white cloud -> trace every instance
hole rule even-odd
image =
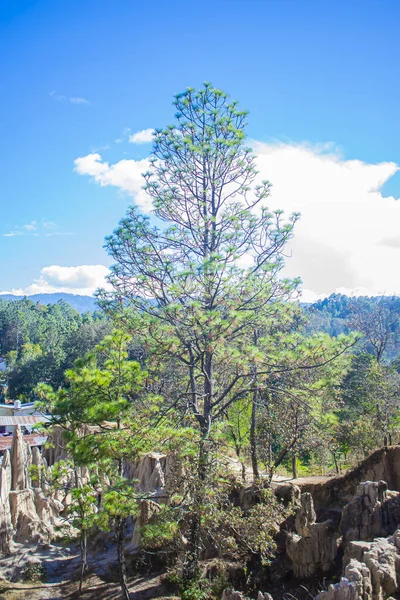
[[[254,257],[249,253],[244,253],[236,262],[236,266],[242,269],[246,269],[253,266],[254,264]]]
[[[132,159],[124,159],[112,165],[104,161],[99,153],[94,153],[75,159],[75,170],[80,174],[88,175],[94,178],[94,180],[102,186],[112,186],[117,187],[134,197],[136,202],[144,211],[148,212],[151,208],[151,199],[142,188],[144,181],[142,175],[149,167],[149,161],[146,159],[136,161]]]
[[[380,241],[380,245],[385,246],[392,248],[399,248],[400,250],[400,232],[398,236],[393,237],[385,238]]]
[[[89,101],[84,98],[80,97],[71,97],[69,99],[72,104],[89,104]]]
[[[86,295],[93,295],[96,290],[100,287],[110,287],[106,280],[109,270],[105,265],[82,265],[74,267],[68,267],[53,265],[42,268],[40,276],[25,288],[17,289],[13,289],[9,292],[1,292],[4,293],[11,293],[17,295],[31,295],[41,293],[52,293],[59,292]]]
[[[44,219],[39,223],[35,220],[31,221],[30,223],[19,226],[15,226],[12,230],[3,234],[4,237],[34,236],[37,237],[43,235],[48,237],[55,236],[68,236],[73,235],[73,233],[60,231],[58,229],[58,225],[54,222]]]
[[[91,103],[86,99],[82,97],[74,96],[76,97],[69,97],[63,94],[59,94],[54,90],[52,90],[49,94],[49,96],[58,101],[63,102],[67,101],[73,104],[82,104],[87,105]]]
[[[339,287],[335,289],[334,288],[333,293],[338,294],[342,294],[350,297],[367,296],[372,296],[377,295],[372,293],[368,288],[361,288],[363,287],[353,288]],[[321,300],[329,296],[331,294],[323,293],[319,294],[312,290],[303,288],[301,290],[301,296],[300,301],[308,303],[313,303],[319,300]]]
[[[147,128],[147,129],[142,130],[135,133],[129,137],[129,142],[131,143],[138,144],[151,143],[153,140],[153,135],[155,130],[151,128]]]
[[[54,230],[57,229],[57,225],[55,222],[47,220],[48,219],[43,219],[42,222],[43,227],[46,229]]]
[[[384,197],[381,191],[382,187],[400,168],[393,162],[371,164],[356,160],[345,160],[338,151],[331,148],[291,144],[267,144],[254,142],[253,147],[256,153],[260,176],[271,181],[273,185],[268,203],[271,209],[282,208],[286,213],[301,212],[301,218],[295,229],[295,236],[290,245],[291,258],[287,260],[285,275],[302,277],[305,289],[319,295],[326,295],[334,292],[353,291],[357,294],[400,294],[400,271],[395,268],[400,258],[399,248],[394,247],[393,239],[399,238],[400,214],[400,202],[392,197]]]
[[[36,221],[32,221],[31,223],[23,225],[22,228],[23,230],[30,231],[35,231],[37,228],[37,223]]]
[[[65,232],[53,231],[55,232],[46,233],[45,236],[48,237],[55,237],[55,236],[59,237],[63,237],[68,236],[66,237],[72,236],[75,234],[71,232]]]
[[[2,235],[5,237],[11,237],[22,236],[27,234],[36,235],[37,226],[37,222],[34,220],[30,222],[30,223],[19,226],[15,226],[13,230],[5,233]]]
[[[299,276],[303,279],[305,293],[317,297],[344,290],[360,294],[400,294],[400,270],[396,268],[400,259],[400,200],[382,195],[382,186],[400,169],[394,162],[368,163],[358,160],[346,160],[332,144],[311,145],[288,143],[273,143],[269,144],[253,141],[251,145],[255,152],[260,179],[269,179],[273,185],[268,204],[271,209],[283,209],[287,215],[293,212],[301,212],[301,218],[295,229],[295,237],[289,244],[287,264],[284,272],[286,276]],[[143,184],[142,173],[148,169],[148,160],[123,160],[111,165],[103,160],[96,152],[75,160],[75,168],[78,173],[89,175],[102,186],[112,185],[132,195],[139,206],[148,213],[151,209],[151,200],[141,188]]]
[[[49,96],[56,100],[60,101],[64,101],[68,99],[67,98],[65,95],[57,94],[55,90],[52,90],[49,94]]]

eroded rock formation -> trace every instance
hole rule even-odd
[[[12,440],[11,453],[6,450],[0,463],[0,554],[6,554],[10,552],[13,540],[24,543],[35,542],[49,542],[54,534],[55,526],[59,523],[61,514],[70,501],[70,489],[75,483],[71,480],[76,476],[84,484],[89,475],[87,467],[81,467],[75,474],[71,472],[66,474],[62,486],[52,492],[48,487],[46,474],[50,474],[51,465],[67,457],[61,429],[56,426],[51,435],[52,447],[41,453],[37,446],[31,450],[21,431],[17,426]],[[142,501],[141,510],[132,540],[132,547],[136,547],[140,544],[141,529],[159,509],[159,503],[166,500],[168,488],[177,489],[182,473],[179,463],[174,455],[168,456],[161,454],[152,453],[145,455],[137,464],[129,463],[125,464],[125,476],[137,480],[136,490],[148,492],[155,499]],[[31,474],[31,466],[35,468]]]
[[[400,591],[400,529],[400,492],[389,491],[384,480],[359,482],[359,471],[328,484],[323,491],[318,487],[319,501],[331,490],[336,490],[332,503],[336,506],[354,489],[354,495],[348,498],[348,502],[341,505],[341,519],[318,521],[312,494],[306,492],[301,494],[300,505],[294,519],[294,532],[282,531],[282,547],[286,546],[286,550],[296,577],[306,579],[319,572],[326,573],[334,567],[340,543],[344,552],[342,579],[318,596],[318,600],[386,600]],[[50,540],[60,515],[68,503],[69,486],[67,481],[63,491],[51,492],[47,487],[45,473],[54,462],[66,456],[61,434],[57,429],[53,437],[54,449],[43,454],[36,448],[30,449],[17,427],[10,452],[6,451],[0,465],[0,554],[10,552],[13,540],[23,542],[41,542]],[[131,542],[131,549],[140,546],[142,528],[167,500],[169,490],[177,490],[185,475],[176,456],[150,453],[136,463],[125,464],[125,475],[137,481],[136,488],[138,492],[146,492]],[[399,451],[383,454],[384,462],[380,467],[374,458],[363,471],[378,474],[387,472],[391,463],[391,481],[396,481],[400,475],[400,448]],[[299,502],[300,489],[291,483],[279,486],[275,493],[285,504]],[[245,490],[236,500],[243,506],[251,506],[260,499],[254,486]],[[225,590],[223,600],[242,600],[246,598],[241,592]],[[88,477],[87,469],[83,467],[77,475],[83,483]],[[268,594],[259,592],[258,600],[272,599]],[[340,480],[345,487],[342,494],[335,489]],[[36,467],[37,475],[30,474],[30,466]],[[395,457],[399,457],[399,465],[392,463]],[[292,519],[287,527],[293,527]]]
[[[43,468],[47,468],[47,464],[37,447],[31,451],[29,444],[25,443],[24,436],[18,426],[14,433],[10,452],[6,450],[2,458],[0,469],[0,554],[6,554],[10,552],[12,547],[12,540],[25,543],[34,541],[39,542],[49,542],[54,532],[54,528],[64,507],[50,495],[46,495],[44,487],[44,479],[41,475]],[[30,468],[32,464],[37,467],[37,475],[32,482]]]
[[[356,495],[343,509],[340,525],[340,530],[343,537],[343,544],[345,545],[352,540],[372,540],[377,537],[385,537],[393,534],[397,528],[400,522],[400,495],[398,492],[388,491],[386,482],[382,481],[376,482],[367,481],[360,484],[357,489]]]
[[[136,520],[132,539],[131,544],[134,549],[140,546],[142,531],[143,527],[148,524],[152,516],[160,511],[160,505],[152,500],[145,499],[141,501],[140,506],[140,511],[139,515]]]
[[[372,591],[371,574],[366,565],[352,559],[346,567],[344,576],[339,583],[329,586],[328,590],[320,593],[315,600],[372,600]]]
[[[332,568],[338,549],[337,540],[339,536],[330,520],[317,524],[312,497],[308,492],[301,495],[301,505],[296,514],[295,523],[296,533],[289,533],[286,542],[286,550],[288,555],[292,562],[293,571],[297,578],[307,578],[319,571],[326,572]]]
[[[387,600],[392,594],[396,594],[400,588],[400,529],[390,538],[379,538],[370,542],[354,541],[350,542],[346,550],[344,576],[338,584],[331,585],[328,590],[319,594],[316,600]]]
[[[400,591],[400,529],[397,529],[400,519],[400,493],[387,490],[387,484],[382,480],[378,482],[367,481],[362,483],[358,486],[356,496],[344,507],[340,527],[343,536],[342,544],[345,549],[343,562],[344,566],[344,574],[339,583],[330,586],[328,590],[318,595],[316,600],[387,600],[391,595],[396,594]]]

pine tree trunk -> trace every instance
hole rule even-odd
[[[127,520],[117,516],[116,523],[117,552],[120,574],[120,584],[124,599],[126,600],[130,600],[130,596],[127,584],[126,567],[126,563],[124,551],[124,534],[126,521]]]
[[[253,481],[255,482],[259,481],[260,477],[259,473],[257,452],[256,429],[256,414],[258,394],[254,391],[252,402],[252,407],[250,429],[250,447],[251,459],[253,475]]]
[[[86,530],[82,530],[80,539],[81,561],[81,567],[79,587],[79,594],[82,594],[83,583],[84,577],[87,567],[87,534]]]
[[[244,462],[241,463],[242,473],[242,482],[245,483],[246,483],[246,466]]]
[[[254,483],[258,482],[260,478],[258,463],[257,449],[256,430],[256,421],[258,398],[258,388],[253,392],[252,401],[251,421],[250,426],[250,447],[251,459],[253,475],[253,479]],[[254,333],[254,345],[257,346],[258,344],[258,332],[255,328]],[[255,384],[257,384],[257,369],[258,368],[254,367],[254,374]]]
[[[336,452],[331,450],[332,454],[335,467],[336,474],[339,474],[340,472],[339,466],[337,461]]]
[[[296,452],[293,452],[292,455],[292,469],[293,479],[297,479],[298,477],[297,461],[297,457]]]
[[[238,459],[241,465],[241,472],[242,482],[245,483],[246,481],[246,466],[244,462],[244,461],[241,460],[241,450],[240,446],[236,443],[236,439],[235,441],[235,448]]]
[[[193,495],[193,506],[190,517],[188,543],[182,575],[184,581],[190,582],[196,579],[199,574],[199,564],[201,549],[201,513],[204,502],[204,496],[207,473],[209,465],[208,439],[208,427],[207,430],[203,429],[199,447],[198,464],[198,475],[196,483],[196,488]]]

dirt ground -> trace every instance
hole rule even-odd
[[[97,576],[90,576],[85,582],[83,594],[79,596],[77,583],[70,582],[53,587],[48,584],[27,584],[23,585],[19,584],[8,584],[0,583],[0,597],[9,600],[56,600],[65,599],[74,600],[80,598],[83,600],[119,600],[121,597],[121,592],[118,584],[102,582]],[[150,600],[157,597],[160,600],[177,598],[176,596],[166,595],[166,591],[159,576],[129,580],[130,596],[131,600]]]
[[[117,579],[115,548],[111,546],[103,550],[91,553],[89,560],[89,572],[85,580],[83,594],[79,596],[78,589],[78,583],[80,560],[79,552],[76,546],[66,547],[57,544],[45,547],[35,546],[28,547],[16,544],[14,551],[10,556],[0,559],[0,574],[3,579],[0,583],[0,597],[9,600],[52,600],[67,599],[71,600],[79,598],[83,600],[116,600],[121,598],[121,594]],[[153,598],[175,598],[168,591],[163,581],[163,573],[129,579],[130,596],[132,600],[149,600]],[[32,558],[43,566],[45,583],[23,581],[20,574]]]

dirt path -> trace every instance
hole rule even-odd
[[[273,483],[292,483],[300,487],[303,485],[315,483],[324,483],[332,478],[332,476],[318,476],[300,477],[296,479],[292,477],[288,476],[283,476],[275,474],[272,480]],[[242,466],[240,462],[237,458],[233,457],[227,457],[227,464],[229,468],[236,474],[240,477],[242,470]],[[253,480],[253,475],[252,470],[250,466],[246,466],[246,481],[249,485]],[[262,475],[266,475],[265,473]]]
[[[0,597],[9,600],[59,600],[63,599],[72,600],[118,600],[121,598],[121,592],[118,584],[105,582],[93,575],[86,579],[83,594],[79,596],[78,589],[78,584],[75,582],[69,582],[63,585],[57,585],[54,587],[48,584],[37,585],[33,584],[28,584],[24,585],[18,584],[13,585],[0,583]],[[177,598],[176,596],[168,595],[163,585],[161,575],[156,576],[140,578],[129,581],[130,596],[131,600],[149,600],[157,598],[160,600]]]
[[[325,483],[330,480],[333,479],[333,476],[311,476],[307,477],[302,477],[295,479],[290,479],[286,480],[292,483],[301,487],[302,485],[315,484]]]
[[[9,581],[0,581],[0,597],[9,600],[52,600],[67,599],[71,600],[80,598],[84,600],[116,600],[121,598],[116,563],[115,548],[111,545],[103,550],[93,550],[89,557],[89,574],[85,579],[83,595],[78,594],[78,582],[80,562],[80,557],[76,544],[68,548],[61,545],[55,544],[47,547],[33,546],[27,547],[16,543],[13,554],[0,560],[0,574]],[[129,585],[131,593],[131,600],[149,600],[153,598],[173,598],[173,595],[168,595],[163,579],[163,573],[144,577],[129,578]],[[32,558],[43,566],[45,583],[23,582],[20,574]]]

